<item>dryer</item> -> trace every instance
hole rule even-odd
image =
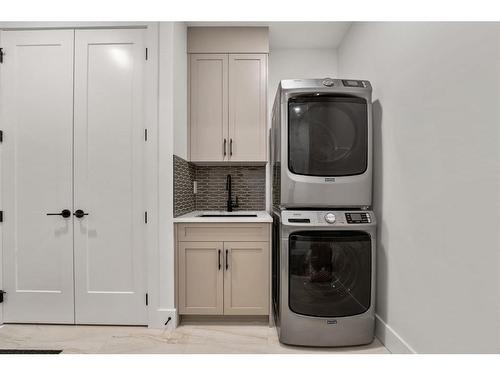
[[[371,95],[372,89],[369,81],[363,80],[328,79],[298,79],[281,81],[276,94],[272,116],[271,143],[271,164],[273,191],[272,197],[273,207],[292,208],[302,207],[317,208],[330,207],[334,208],[351,207],[368,208],[372,201],[372,112]]]
[[[375,292],[375,262],[376,224],[373,212],[360,210],[336,211],[274,210],[273,215],[272,292],[274,318],[278,332],[280,342],[293,345],[310,346],[343,346],[367,344],[373,341],[375,322],[374,310]]]

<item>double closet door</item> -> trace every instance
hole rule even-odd
[[[43,30],[2,32],[1,39],[5,57],[0,69],[0,107],[3,141],[1,145],[3,221],[2,225],[4,322],[87,324],[147,324],[147,313],[145,303],[145,261],[143,167],[144,141],[143,108],[144,30]]]

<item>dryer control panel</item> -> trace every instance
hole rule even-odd
[[[369,213],[367,212],[346,212],[345,214],[346,220],[348,224],[353,224],[370,223],[371,221],[371,217]]]

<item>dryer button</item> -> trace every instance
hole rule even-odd
[[[334,81],[332,79],[328,78],[327,78],[323,80],[322,84],[327,87],[332,87],[334,85]]]

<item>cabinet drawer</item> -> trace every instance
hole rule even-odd
[[[198,223],[194,224],[177,224],[177,240],[180,241],[262,241],[269,242],[269,224],[265,223],[238,223],[233,224],[203,223]]]

